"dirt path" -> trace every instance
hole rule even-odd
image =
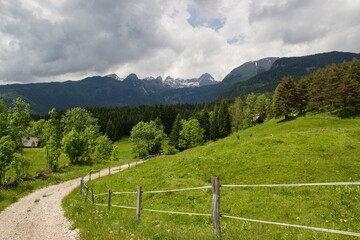
[[[64,212],[61,206],[62,199],[74,189],[79,186],[80,178],[59,184],[46,187],[38,190],[21,199],[17,202],[11,205],[2,212],[0,214],[0,239],[2,240],[45,239],[50,239],[54,240],[67,239],[79,239],[78,230],[71,230],[71,224],[64,216]],[[134,163],[128,166],[128,164],[121,166],[122,170],[137,165]],[[101,171],[100,176],[108,175],[108,169],[106,169]],[[119,171],[119,167],[110,169],[113,174],[114,173]],[[92,175],[92,179],[98,178],[98,173]],[[88,181],[88,176],[84,179]],[[143,163],[141,161],[137,163]]]

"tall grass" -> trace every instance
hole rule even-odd
[[[227,138],[185,151],[173,156],[164,156],[153,159],[135,168],[88,183],[98,193],[111,189],[115,191],[135,191],[137,185],[141,185],[144,191],[150,190],[169,189],[210,185],[211,176],[219,176],[222,184],[304,183],[315,182],[360,181],[360,119],[343,120],[335,118],[313,116],[300,118],[287,122],[276,120],[236,133]],[[346,187],[333,187],[267,188],[221,189],[221,214],[250,218],[350,231],[360,232],[360,188],[356,186]],[[74,221],[74,227],[79,228],[82,239],[213,239],[212,220],[208,217],[193,217],[144,212],[140,225],[135,222],[135,211],[112,208],[110,212],[105,208],[83,203],[83,198],[76,190],[63,201],[67,216]],[[222,239],[354,239],[339,235],[285,227],[265,225],[222,218]],[[211,213],[211,189],[191,192],[154,194],[144,194],[143,208],[203,213]],[[135,206],[135,196],[117,196],[113,198],[114,204]],[[97,200],[105,203],[106,199]]]

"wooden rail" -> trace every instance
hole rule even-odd
[[[109,210],[113,207],[127,209],[132,209],[136,210],[136,219],[139,223],[141,219],[141,211],[155,212],[159,213],[178,214],[192,216],[197,216],[212,217],[215,239],[221,239],[221,230],[220,219],[225,218],[273,225],[277,225],[304,229],[337,234],[360,237],[360,233],[337,230],[299,225],[259,220],[226,215],[222,215],[220,211],[220,187],[229,188],[267,187],[303,187],[326,186],[349,186],[360,185],[360,182],[343,182],[321,183],[311,183],[289,184],[269,184],[247,185],[220,185],[220,181],[218,177],[211,177],[212,186],[207,186],[187,188],[167,190],[161,190],[143,191],[142,187],[138,186],[136,192],[113,192],[110,190],[106,193],[94,194],[93,188],[91,191],[91,195],[92,203],[98,206],[107,206]],[[168,193],[173,192],[192,191],[209,189],[212,188],[212,213],[198,213],[175,211],[170,211],[158,209],[142,209],[142,198],[143,194]],[[111,203],[111,199],[113,194],[136,194],[136,207],[116,205]],[[85,193],[85,203],[88,198],[89,188],[85,183],[83,177],[80,182],[80,193]],[[99,197],[107,194],[107,204],[100,204],[95,202],[95,196]]]

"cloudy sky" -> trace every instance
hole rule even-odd
[[[186,78],[197,77],[207,71],[219,81],[230,71],[245,62],[271,56],[298,56],[336,50],[360,53],[360,0],[195,0],[15,0],[0,0],[0,83],[59,81],[71,79],[80,79],[86,76],[103,75],[114,72],[123,78],[133,72],[142,78],[149,76],[168,76]]]

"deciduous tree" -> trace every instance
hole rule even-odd
[[[81,158],[87,146],[86,145],[86,141],[80,133],[79,133],[74,129],[73,129],[63,137],[62,142],[63,150],[65,154],[69,157],[71,163],[74,164],[81,162]]]
[[[132,142],[133,146],[133,152],[136,153],[139,157],[143,157],[160,153],[162,149],[162,142],[165,135],[164,131],[162,126],[157,125],[155,121],[145,122],[141,121],[135,125],[131,131],[130,141]]]
[[[179,149],[182,150],[194,147],[203,144],[204,140],[204,129],[201,128],[200,124],[197,119],[190,119],[188,120],[182,120],[181,123],[182,127],[180,132],[179,141]]]
[[[97,119],[92,116],[91,113],[84,109],[80,108],[74,108],[67,111],[66,112],[61,121],[63,128],[64,133],[67,133],[74,129],[78,132],[83,132],[89,126],[94,126],[97,130],[98,132],[99,128],[97,124]]]
[[[30,117],[30,105],[20,98],[18,98],[14,100],[12,107],[9,108],[7,116],[8,118],[8,122],[7,126],[9,135],[11,136],[13,141],[16,145],[17,150],[21,151],[22,142],[21,141],[22,138],[25,134],[26,130],[31,118]]]
[[[10,165],[14,158],[14,154],[16,150],[16,145],[13,141],[11,137],[12,136],[7,135],[6,136],[2,136],[0,139],[0,184],[2,184],[4,180],[6,172],[9,168]]]

